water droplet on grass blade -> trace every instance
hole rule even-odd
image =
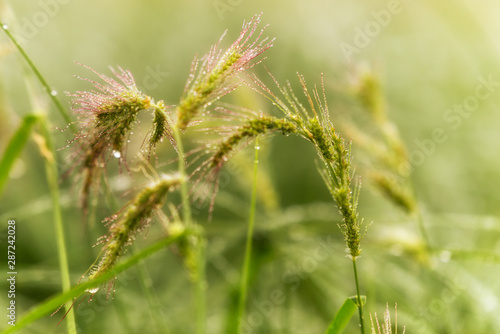
[[[4,24],[3,23],[2,27],[4,30],[8,30],[8,25]]]
[[[52,90],[50,93],[51,96],[57,96],[58,94],[59,93],[55,90]]]
[[[92,293],[90,294],[94,294],[99,291],[99,287],[95,287],[97,288],[87,289],[86,292]]]

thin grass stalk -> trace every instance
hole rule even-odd
[[[206,332],[206,293],[205,260],[205,240],[203,235],[199,235],[198,240],[196,254],[198,273],[196,276],[195,289],[197,328],[197,334],[203,334]],[[173,133],[179,160],[178,165],[178,171],[181,176],[181,195],[183,218],[184,223],[189,227],[193,225],[190,206],[189,193],[187,182],[186,165],[180,129],[176,125],[173,128]]]
[[[361,297],[359,284],[357,268],[356,263],[356,258],[353,257],[352,260],[353,264],[353,268],[355,280],[357,296],[358,309],[359,315],[360,328],[361,334],[365,334],[364,327],[363,307],[363,303]]]
[[[205,275],[206,267],[206,243],[205,239],[204,234],[198,235],[197,251],[198,272],[196,284],[197,317],[197,334],[204,334],[206,331],[206,274]]]
[[[8,29],[8,26],[4,24],[0,20],[0,26],[4,31],[8,37],[16,47],[22,56],[28,64],[28,65],[35,75],[40,82],[46,92],[55,105],[57,109],[69,126],[74,133],[76,133],[76,129],[69,115],[57,96],[57,92],[52,89],[47,82],[41,73],[32,61],[28,55]]]
[[[71,288],[71,282],[69,273],[68,260],[63,222],[61,213],[59,187],[58,182],[58,173],[55,158],[55,152],[46,119],[44,117],[40,117],[39,122],[48,152],[43,153],[45,160],[46,173],[52,200],[57,247],[58,251],[63,293],[68,292]],[[77,334],[74,311],[70,302],[65,304],[66,316],[66,325],[68,334]]]
[[[251,261],[252,245],[255,221],[256,204],[257,194],[257,183],[258,161],[259,146],[258,139],[256,136],[255,143],[255,153],[254,160],[253,177],[251,201],[248,223],[244,262],[242,270],[241,282],[237,316],[237,333],[241,333],[242,326],[241,325],[245,312],[245,308],[247,300]]]

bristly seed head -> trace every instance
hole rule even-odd
[[[103,255],[98,266],[90,275],[89,279],[92,279],[113,268],[118,258],[124,254],[126,246],[130,244],[134,241],[136,234],[147,228],[153,214],[162,207],[166,200],[166,194],[182,182],[180,177],[176,175],[170,176],[162,176],[159,180],[143,190],[130,202],[119,211],[119,213],[105,220],[105,222],[110,223],[109,233],[99,239],[98,244],[104,244],[103,249]]]
[[[151,149],[165,136],[171,138],[163,101],[155,103],[153,99],[139,91],[131,73],[118,67],[118,71],[111,69],[114,75],[122,83],[97,72],[89,67],[81,65],[91,70],[104,81],[104,84],[85,79],[93,84],[96,90],[92,91],[81,91],[68,95],[75,98],[72,102],[74,111],[79,117],[83,127],[74,139],[80,143],[80,147],[76,154],[79,160],[84,162],[82,168],[84,175],[82,201],[83,210],[87,210],[89,196],[94,184],[98,181],[100,174],[100,167],[105,165],[112,155],[124,162],[126,153],[127,140],[136,121],[139,111],[153,108],[155,112],[153,134],[150,140]]]
[[[259,135],[279,131],[283,134],[287,135],[297,133],[297,128],[295,124],[285,119],[281,119],[269,116],[261,115],[259,118],[253,119],[238,127],[234,133],[219,143],[214,154],[212,156],[210,160],[209,168],[220,167],[228,159],[228,155],[232,152],[241,141],[246,140],[251,140]]]
[[[286,86],[281,86],[273,76],[269,73],[283,99],[277,96],[256,76],[249,76],[252,82],[248,83],[254,90],[272,101],[285,115],[288,120],[297,126],[297,132],[302,137],[313,143],[323,164],[318,168],[342,216],[343,220],[341,227],[347,246],[348,255],[354,259],[361,254],[360,243],[362,237],[360,230],[360,222],[357,211],[357,206],[359,187],[353,186],[351,180],[352,175],[350,147],[341,136],[336,133],[330,120],[323,80],[321,85],[322,95],[316,87],[310,92],[302,75],[298,74],[299,79],[307,104],[302,104],[292,89],[290,82],[286,82]]]
[[[237,74],[255,65],[251,61],[272,46],[273,40],[269,40],[265,38],[259,41],[265,28],[261,31],[253,42],[249,41],[255,32],[260,21],[260,15],[255,15],[250,22],[244,24],[239,37],[223,54],[219,47],[220,43],[225,34],[221,38],[218,43],[211,48],[210,52],[201,59],[201,63],[195,58],[191,69],[191,73],[185,87],[184,94],[177,108],[177,119],[176,126],[184,130],[194,118],[213,102],[232,91],[242,83],[230,80]]]

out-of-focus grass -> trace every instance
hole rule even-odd
[[[54,1],[53,15],[39,4],[50,1],[5,1],[13,10],[0,13],[15,34],[29,36],[23,45],[65,103],[64,91],[88,89],[72,75],[89,76],[74,60],[106,73],[107,65],[118,65],[131,70],[140,86],[157,99],[164,99],[168,105],[178,102],[194,55],[204,53],[228,27],[229,40],[236,36],[242,21],[263,10],[263,22],[271,24],[267,33],[278,38],[268,54],[265,64],[278,80],[291,79],[296,86],[295,71],[300,71],[312,84],[323,71],[334,124],[337,115],[353,115],[357,122],[359,106],[348,96],[349,75],[360,62],[374,63],[386,88],[390,117],[397,125],[414,156],[436,128],[444,129],[446,136],[420,164],[414,166],[413,177],[430,237],[439,252],[425,263],[418,253],[418,233],[414,223],[364,183],[360,206],[361,215],[372,223],[362,245],[363,253],[359,261],[360,277],[367,296],[367,311],[382,313],[386,304],[398,303],[399,324],[406,324],[408,333],[490,333],[499,328],[498,319],[499,232],[500,158],[497,154],[500,86],[494,86],[491,96],[484,100],[455,129],[443,118],[447,110],[473,96],[482,77],[500,83],[498,4],[487,1],[401,1],[402,10],[348,61],[340,49],[341,43],[353,44],[358,30],[375,21],[374,13],[388,8],[388,2],[336,1],[242,1],[220,17],[211,1],[68,1],[64,4]],[[336,225],[339,218],[314,167],[315,154],[306,145],[291,138],[275,138],[262,142],[261,170],[270,180],[279,205],[271,211],[260,202],[256,222],[254,275],[251,280],[247,321],[259,322],[254,333],[285,332],[323,332],[347,296],[355,293],[350,277],[350,263],[344,257],[343,241]],[[7,183],[0,202],[0,216],[4,221],[12,217],[18,219],[19,294],[17,298],[19,315],[59,290],[51,211],[43,165],[35,146],[29,141]],[[208,229],[208,333],[222,333],[233,305],[243,254],[244,230],[251,188],[234,173],[228,186],[219,194],[213,223],[204,224],[205,211],[195,218]],[[129,317],[133,332],[151,327],[152,321],[133,270],[118,278],[115,299],[84,303],[76,309],[77,325],[86,333],[122,329],[113,304],[119,302]],[[145,262],[172,333],[192,333],[189,284],[174,254],[159,254]],[[0,153],[4,151],[10,138],[29,109],[23,82],[24,65],[5,37],[0,35],[1,113]],[[64,216],[71,246],[68,254],[73,285],[94,260],[99,250],[91,248],[97,236],[105,233],[100,223],[92,233],[84,237],[76,197],[79,189],[66,179],[61,182]],[[27,333],[59,333],[57,316],[35,323]],[[264,305],[273,290],[283,291],[283,298],[267,314]],[[69,149],[63,149],[58,156],[60,175],[69,169]],[[53,130],[56,147],[64,147],[72,134]],[[54,108],[50,108],[52,125],[62,128],[67,126]],[[139,240],[138,248],[149,244],[159,226],[153,226],[146,240]],[[106,204],[97,208],[98,220],[112,214]],[[171,148],[165,144],[159,154],[168,155]],[[264,101],[255,101],[260,108],[269,108]],[[242,166],[251,170],[250,156]],[[356,332],[354,320],[346,332]],[[315,253],[327,255],[315,261]],[[40,24],[43,12],[49,18]],[[265,71],[259,66],[255,70],[264,75]]]

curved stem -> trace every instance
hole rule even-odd
[[[359,313],[359,317],[361,334],[364,334],[364,328],[363,307],[363,303],[361,298],[359,284],[357,271],[356,260],[355,258],[352,259],[353,263],[353,267],[355,280],[357,296],[358,309]]]
[[[253,236],[255,221],[256,202],[257,194],[257,182],[258,160],[258,155],[259,149],[258,138],[255,139],[255,152],[253,174],[253,179],[251,203],[250,208],[247,232],[245,256],[242,272],[237,317],[237,327],[238,325],[237,333],[241,333],[241,324],[245,311],[245,307],[247,299],[250,270],[251,261],[252,245]]]
[[[0,28],[2,28],[8,37],[16,47],[22,56],[26,61],[31,69],[38,79],[46,92],[49,96],[62,116],[69,125],[69,126],[74,133],[76,132],[76,129],[72,123],[71,119],[68,113],[67,113],[59,99],[57,98],[57,94],[49,85],[41,73],[24,50],[11,33],[6,25],[5,25],[0,20]]]

